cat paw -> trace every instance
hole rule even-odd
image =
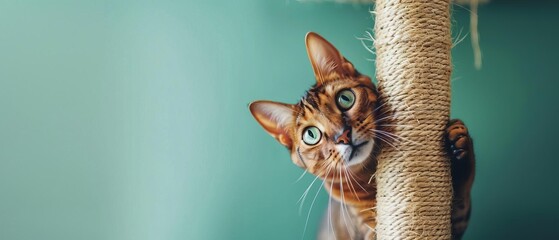
[[[460,160],[466,158],[470,152],[470,138],[468,130],[462,121],[457,119],[449,121],[446,129],[445,140],[447,150],[450,157],[454,160]]]

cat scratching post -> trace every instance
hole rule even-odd
[[[386,110],[395,116],[391,121],[395,125],[393,133],[403,138],[392,143],[395,147],[386,146],[380,155],[376,174],[377,188],[377,238],[381,240],[396,239],[451,239],[450,219],[452,192],[449,160],[446,156],[443,147],[443,137],[444,129],[449,117],[450,101],[451,47],[450,22],[450,0],[376,0],[375,40],[377,77],[382,100],[386,102]]]

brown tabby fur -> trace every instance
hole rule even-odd
[[[318,239],[375,239],[374,231],[376,224],[376,186],[373,175],[376,169],[376,155],[383,145],[400,140],[398,136],[392,134],[385,123],[391,116],[385,112],[379,102],[377,90],[369,77],[363,75],[354,69],[353,65],[342,56],[334,46],[317,34],[309,33],[306,38],[307,51],[314,71],[317,82],[297,104],[292,105],[267,101],[258,101],[251,103],[250,108],[252,114],[265,130],[290,150],[292,162],[323,180],[326,189],[331,197],[329,207],[322,224]],[[474,170],[474,158],[472,141],[464,124],[457,119],[449,122],[445,137],[445,141],[452,164],[454,195],[452,218],[453,239],[460,239],[468,224],[471,205],[470,200],[470,190],[473,182]],[[346,89],[351,90],[356,98],[351,108],[343,110],[336,102],[337,94]],[[322,132],[319,142],[313,145],[306,144],[301,138],[308,126],[316,126]]]

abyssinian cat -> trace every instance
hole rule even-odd
[[[388,124],[384,124],[390,117],[383,109],[376,89],[370,78],[359,73],[338,51],[334,46],[316,33],[308,33],[306,37],[306,48],[316,79],[316,84],[310,88],[297,104],[288,104],[269,101],[254,101],[249,107],[252,114],[265,130],[290,151],[291,159],[295,164],[323,180],[323,184],[330,196],[330,204],[318,235],[318,239],[375,239],[375,224],[376,186],[373,175],[376,169],[376,153],[392,140],[398,140],[398,136],[390,132]],[[470,192],[473,181],[475,160],[472,141],[464,124],[459,120],[451,120],[445,130],[444,142],[451,160],[454,195],[452,210],[452,239],[460,239],[468,224],[471,206]]]

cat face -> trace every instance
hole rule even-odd
[[[363,168],[369,161],[373,161],[371,154],[375,145],[375,116],[374,112],[377,104],[377,91],[369,78],[356,71],[351,63],[346,60],[333,45],[315,33],[309,33],[306,38],[307,50],[315,75],[317,82],[305,95],[299,103],[293,105],[268,101],[257,101],[250,104],[251,113],[264,129],[290,150],[292,161],[297,165],[322,178],[328,178],[339,168]]]

